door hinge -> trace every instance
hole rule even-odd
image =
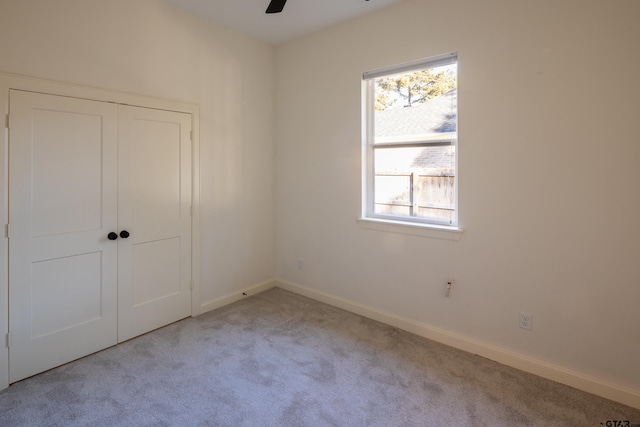
[[[5,337],[6,347],[9,348],[10,348],[11,340],[10,333],[8,332]]]
[[[6,128],[10,128],[10,115],[8,114],[6,114],[5,125]]]
[[[193,216],[193,207],[191,204],[190,209],[190,216]]]
[[[9,230],[10,228],[8,223],[6,224],[5,225],[5,238],[7,238],[8,239],[10,234]]]
[[[190,141],[193,142],[193,131],[190,131]]]
[[[192,279],[190,279],[190,290],[193,291],[194,287],[194,280]]]

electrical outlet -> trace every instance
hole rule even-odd
[[[299,270],[303,270],[304,268],[304,263],[303,259],[299,258],[297,260],[297,267]]]
[[[526,330],[532,330],[533,317],[531,313],[520,312],[519,317],[519,327]]]

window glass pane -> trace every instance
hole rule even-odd
[[[417,202],[420,207],[454,209],[454,195],[455,185],[453,176],[431,176],[419,175],[418,178],[416,194],[417,198]]]
[[[455,138],[457,115],[457,69],[456,64],[446,66],[383,77],[375,79],[374,90],[375,143],[400,141],[444,139]]]
[[[375,204],[375,213],[381,215],[407,216],[410,216],[411,208],[409,207],[379,204]]]
[[[450,145],[448,146],[425,146],[403,147],[387,147],[374,149],[374,169],[376,174],[396,174],[403,173],[409,175],[414,172],[424,175],[438,176],[455,174],[455,146]]]
[[[375,213],[383,214],[409,216],[448,222],[455,220],[455,146],[416,146],[412,147],[387,147],[374,149],[374,199]]]
[[[449,222],[454,220],[455,208],[455,177],[451,176],[429,176],[419,175],[417,180],[416,193],[416,199],[418,208],[416,216],[422,218],[427,218]]]
[[[380,214],[403,215],[409,215],[411,203],[411,175],[377,174],[375,178],[375,212]]]
[[[455,219],[455,212],[452,210],[432,209],[418,208],[418,212],[417,217],[422,218],[429,219],[435,221],[439,221],[447,223],[452,223]]]

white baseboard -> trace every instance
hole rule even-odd
[[[276,286],[276,282],[273,280],[269,280],[264,282],[250,286],[214,299],[202,303],[200,313],[202,314],[227,305],[247,297],[267,290]]]
[[[549,379],[635,408],[640,409],[640,391],[627,388],[578,372],[520,354],[480,342],[476,340],[417,322],[339,297],[281,280],[269,282],[274,286],[323,302],[418,335],[489,359],[511,367]]]

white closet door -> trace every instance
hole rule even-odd
[[[121,342],[191,315],[191,119],[190,114],[134,107],[120,106],[119,148],[119,229],[129,232],[129,238],[118,238],[118,305],[119,309],[118,338]]]
[[[19,380],[115,344],[117,340],[117,241],[107,240],[107,233],[117,231],[117,106],[113,104],[12,90],[10,94],[10,113],[11,117],[9,158],[10,192],[9,284],[10,288],[10,383]]]

